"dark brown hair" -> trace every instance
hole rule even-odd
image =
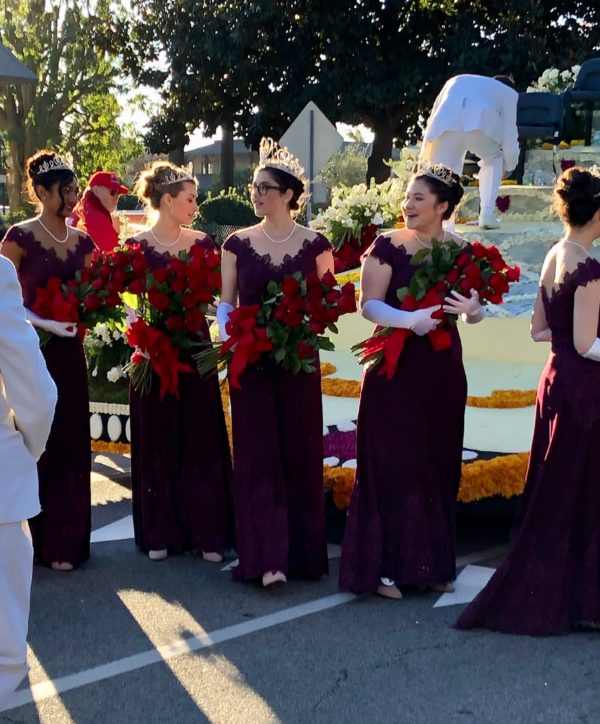
[[[268,172],[276,183],[280,186],[282,193],[290,189],[292,190],[292,196],[288,205],[290,210],[295,211],[299,209],[299,200],[305,190],[304,183],[299,179],[283,170],[267,166],[260,170],[264,170]]]
[[[600,177],[581,167],[574,166],[568,169],[559,176],[554,189],[553,200],[554,208],[562,221],[572,226],[583,226],[589,222],[593,216],[600,208]]]
[[[442,218],[445,220],[449,219],[460,201],[464,193],[463,187],[460,183],[460,178],[457,173],[452,173],[452,183],[449,184],[437,178],[426,173],[421,173],[417,172],[413,177],[414,180],[418,180],[424,182],[432,193],[436,196],[438,203],[448,203],[448,207],[444,213]]]
[[[45,149],[37,152],[27,159],[25,166],[27,174],[26,187],[26,194],[33,205],[40,206],[40,198],[35,187],[41,186],[49,192],[57,183],[59,186],[59,192],[62,202],[61,208],[58,210],[60,215],[64,207],[64,202],[63,189],[76,179],[75,172],[71,169],[55,169],[47,171],[41,171],[43,164],[48,163],[59,158],[58,154],[51,150]]]

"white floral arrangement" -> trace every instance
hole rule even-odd
[[[87,332],[84,342],[84,346],[89,369],[93,378],[104,378],[111,383],[116,383],[127,376],[123,373],[123,368],[131,356],[131,349],[126,340],[125,332],[122,328],[102,323]]]
[[[574,84],[580,70],[581,65],[574,65],[570,69],[560,70],[556,68],[549,68],[545,70],[535,83],[527,88],[527,92],[545,92],[558,93],[565,90],[570,86]]]
[[[339,244],[346,234],[359,239],[363,227],[373,225],[377,227],[393,227],[401,214],[401,206],[404,188],[402,179],[391,178],[380,184],[372,183],[368,186],[363,183],[353,186],[337,186],[332,191],[331,205],[320,212],[310,223],[311,228],[324,234],[335,244]]]

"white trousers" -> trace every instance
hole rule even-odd
[[[474,130],[467,132],[446,131],[437,138],[427,144],[427,154],[425,160],[431,163],[439,163],[451,169],[457,174],[461,175],[467,150],[477,155],[480,159],[479,185],[480,207],[480,217],[493,215],[495,208],[495,204],[503,173],[503,156],[499,144],[480,131]]]
[[[26,638],[27,636],[33,561],[33,549],[27,522],[21,522],[0,524],[0,712],[8,698],[16,689],[28,671]]]

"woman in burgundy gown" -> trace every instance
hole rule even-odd
[[[417,267],[410,264],[412,255],[423,248],[430,248],[432,239],[461,241],[442,231],[442,221],[450,217],[463,192],[457,175],[437,165],[415,175],[407,188],[403,211],[407,227],[378,237],[365,256],[361,278],[361,314],[378,325],[412,329],[392,380],[388,380],[377,367],[367,370],[363,377],[357,427],[357,468],[342,548],[340,587],[351,592],[376,592],[389,598],[402,598],[400,587],[405,584],[451,591],[455,572],[455,501],[460,481],[466,385],[458,328],[451,328],[452,348],[435,352],[426,334],[440,323],[431,317],[434,307],[414,312],[401,311],[397,291],[408,284]],[[468,298],[447,299],[444,310],[461,315],[465,322],[477,322],[484,316],[476,296]]]
[[[532,323],[532,337],[537,341],[552,341],[552,350],[539,380],[535,421],[529,465],[518,524],[506,557],[487,585],[461,615],[455,626],[463,629],[481,627],[514,634],[542,635],[566,632],[576,625],[600,627],[600,342],[597,337],[600,302],[600,263],[588,255],[593,241],[600,236],[600,177],[576,166],[562,174],[555,189],[555,206],[565,226],[565,236],[551,248],[544,262]]]
[[[132,466],[132,496],[135,544],[153,560],[163,560],[168,554],[194,550],[202,553],[204,560],[221,562],[223,552],[234,545],[231,491],[231,465],[229,445],[217,377],[205,378],[192,371],[179,375],[179,400],[168,392],[161,401],[159,379],[153,374],[152,386],[148,394],[140,394],[130,386]],[[159,215],[154,227],[132,239],[143,245],[150,268],[164,267],[172,256],[197,244],[214,249],[214,242],[203,233],[182,226],[191,223],[198,209],[196,180],[184,170],[165,162],[157,162],[143,173],[138,183],[138,196]],[[209,340],[208,326],[205,320],[199,332],[199,339]]]
[[[292,374],[273,362],[260,360],[244,370],[240,378],[241,389],[231,389],[237,551],[240,565],[234,570],[234,579],[243,581],[262,578],[263,586],[285,581],[288,575],[317,580],[328,571],[324,508],[322,456],[322,410],[320,372]],[[242,305],[261,304],[270,280],[279,282],[294,272],[323,274],[333,268],[333,255],[327,239],[295,223],[292,216],[304,191],[303,170],[286,149],[276,149],[264,139],[261,145],[261,161],[250,187],[252,201],[257,215],[264,218],[261,223],[230,236],[223,246],[223,292],[217,312],[222,338],[226,338],[226,324],[237,298]]]
[[[57,570],[70,570],[90,557],[91,503],[90,483],[91,463],[87,370],[82,344],[71,325],[39,318],[29,309],[28,316],[33,325],[52,333],[51,339],[41,349],[58,391],[58,400],[54,419],[46,450],[38,462],[40,500],[42,512],[30,521],[36,561]],[[10,228],[3,239],[1,252],[16,265],[23,292],[25,307],[34,305],[37,287],[44,285],[51,276],[69,280],[90,261],[94,245],[89,236],[65,224],[77,201],[77,179],[67,163],[51,151],[40,151],[27,161],[28,182],[31,201],[39,206],[40,212],[38,216]]]

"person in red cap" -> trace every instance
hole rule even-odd
[[[119,220],[115,214],[119,195],[128,193],[128,188],[124,186],[116,174],[104,171],[98,171],[93,174],[89,180],[88,185],[74,211],[72,216],[74,226],[87,232],[98,249],[106,251],[112,250],[119,242]]]

